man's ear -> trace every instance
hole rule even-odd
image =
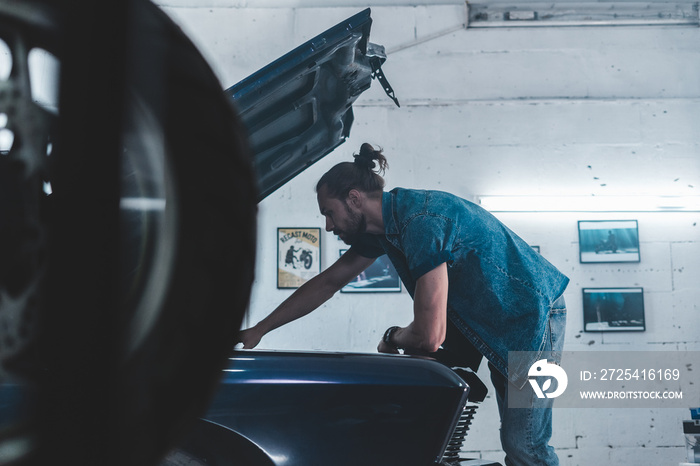
[[[359,190],[355,189],[351,189],[348,193],[347,202],[351,205],[357,208],[361,207],[363,199],[362,195]]]

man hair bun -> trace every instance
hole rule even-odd
[[[346,161],[338,163],[322,176],[316,186],[316,191],[321,192],[325,187],[325,193],[332,198],[345,200],[351,190],[356,189],[375,197],[379,196],[384,188],[385,182],[381,175],[388,166],[381,148],[377,150],[371,144],[365,143],[361,145],[359,153],[354,154],[354,162]]]
[[[377,171],[383,173],[388,166],[385,157],[382,153],[382,149],[375,150],[373,146],[368,143],[363,143],[360,148],[360,152],[358,154],[354,154],[354,163],[365,169],[373,171],[378,164],[379,167]]]

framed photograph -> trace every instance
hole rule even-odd
[[[277,287],[281,289],[292,288],[297,288],[307,281],[320,273],[321,269],[321,251],[320,247],[321,239],[321,228],[277,228],[278,260]]]
[[[631,262],[640,262],[640,252],[637,220],[620,220],[616,221],[578,221],[580,259],[580,263],[608,263]]]
[[[645,331],[645,324],[643,294],[643,288],[583,288],[583,297],[584,331],[589,332],[634,331]]]
[[[387,255],[382,255],[376,259],[374,263],[368,267],[365,271],[341,289],[341,292],[347,293],[374,292],[401,292],[401,281],[397,272]],[[348,249],[340,249],[340,256],[345,253]]]

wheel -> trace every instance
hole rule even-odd
[[[173,447],[206,408],[237,335],[249,298],[254,268],[256,192],[245,132],[213,72],[188,38],[160,9],[147,1],[108,2],[26,0],[0,3],[0,38],[11,54],[11,72],[0,85],[0,245],[4,257],[0,274],[0,384],[19,383],[32,406],[0,424],[0,446],[32,437],[31,448],[20,450],[26,458],[49,462],[64,458],[76,464],[153,464]],[[30,56],[35,49],[59,62],[57,108],[37,104],[31,85]]]
[[[306,269],[310,269],[312,265],[313,261],[313,259],[311,255],[310,254],[306,254],[303,259],[303,262]]]
[[[197,466],[201,465],[232,466],[276,466],[269,456],[256,445],[242,436],[220,425],[204,420],[198,420],[188,436],[184,444],[169,453],[158,466]]]

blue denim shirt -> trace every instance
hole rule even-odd
[[[413,297],[417,279],[442,263],[447,263],[449,283],[448,300],[448,318],[477,349],[502,373],[512,382],[521,388],[526,382],[528,369],[536,360],[544,347],[550,311],[570,280],[519,237],[483,208],[449,193],[397,188],[383,194],[382,204],[385,235],[365,235],[351,247],[364,257],[377,257],[386,253],[396,268],[408,292]],[[507,361],[508,351],[532,351],[534,355],[509,374]]]

